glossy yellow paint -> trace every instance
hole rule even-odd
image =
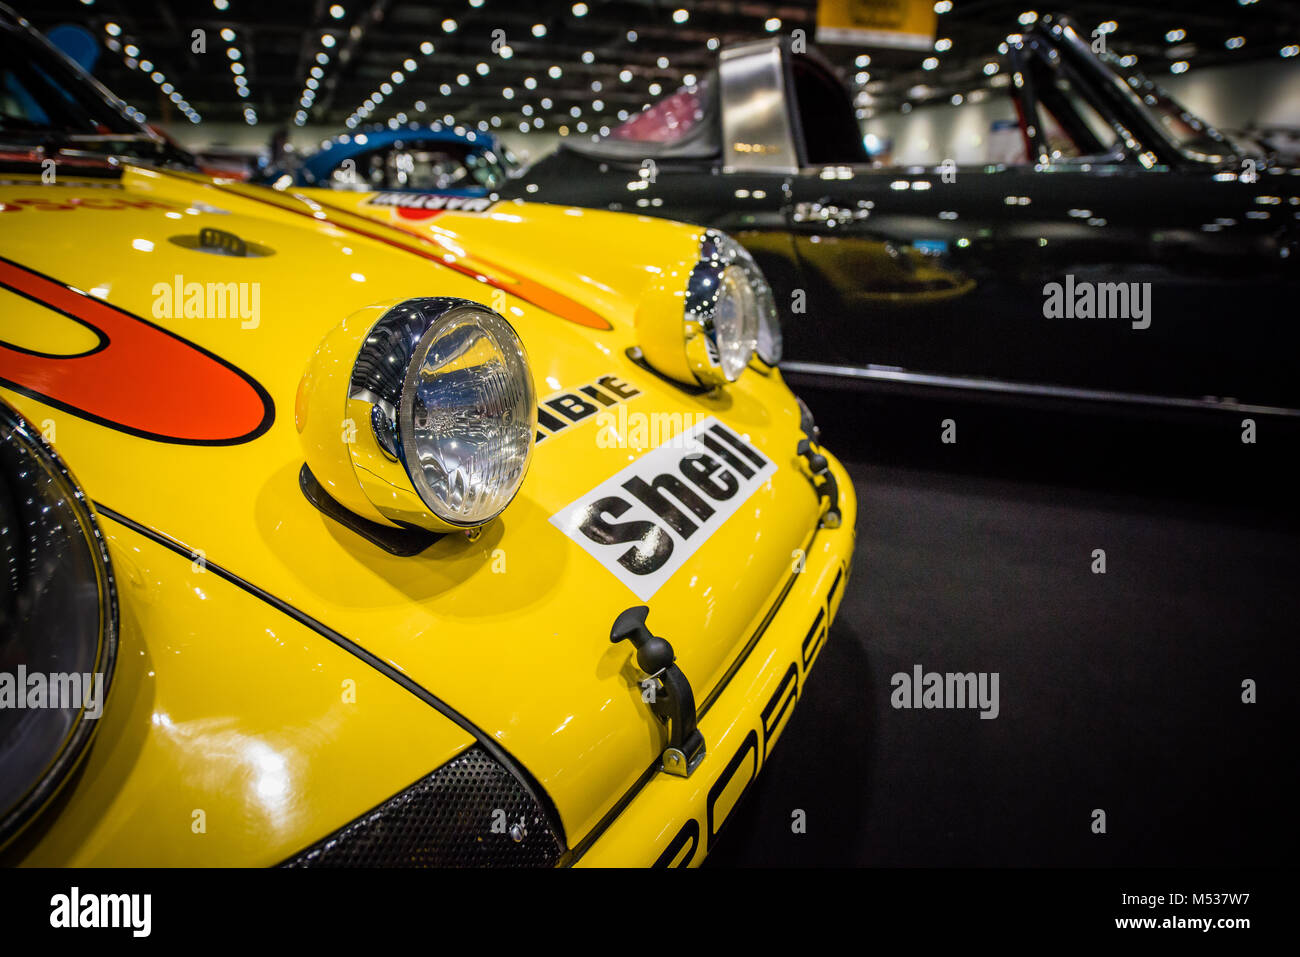
[[[74,782],[5,853],[4,859],[32,866],[256,866],[277,864],[432,771],[472,742],[471,736],[362,661],[209,570],[200,556],[191,560],[103,516],[98,522],[108,542],[119,598],[121,633],[116,670],[97,739]]]
[[[582,867],[666,866],[699,867],[744,793],[761,772],[781,736],[826,641],[828,631],[847,587],[854,543],[856,503],[847,473],[839,462],[828,455],[831,468],[845,494],[841,501],[848,521],[839,527],[819,530],[792,574],[793,584],[763,634],[762,640],[698,724],[708,746],[708,755],[689,779],[658,773],[577,862]]]
[[[556,803],[569,845],[577,846],[636,784],[665,742],[661,726],[640,700],[630,648],[608,642],[617,613],[640,601],[602,566],[551,524],[548,518],[646,451],[605,439],[591,416],[540,443],[518,497],[476,540],[452,533],[411,559],[394,557],[317,511],[300,493],[303,451],[293,422],[298,380],[321,341],[347,315],[394,298],[437,295],[474,299],[495,308],[515,326],[528,349],[538,395],[544,397],[612,374],[641,391],[629,409],[647,415],[714,415],[747,437],[779,466],[762,486],[649,602],[653,629],[671,640],[700,701],[722,680],[787,581],[822,512],[796,452],[800,412],[775,371],[750,369],[727,390],[694,396],[633,363],[636,311],[644,291],[695,257],[698,229],[641,217],[524,204],[501,204],[484,214],[444,214],[426,223],[397,222],[393,210],[363,209],[367,194],[300,196],[129,167],[119,183],[0,186],[0,254],[177,333],[244,371],[267,390],[276,415],[269,429],[250,443],[182,446],[125,434],[13,389],[0,392],[41,428],[76,472],[91,498],[205,557],[357,643],[461,712],[526,766]],[[178,554],[148,560],[157,587],[122,592],[135,648],[157,673],[135,684],[123,677],[84,776],[75,786],[31,861],[271,863],[295,842],[309,843],[430,770],[468,739],[425,705],[426,717],[411,725],[409,695],[391,682],[387,715],[342,710],[319,697],[357,663],[334,660],[338,651],[225,583],[191,580],[189,564]],[[273,728],[292,728],[290,823],[277,831],[258,802],[252,774],[220,741],[280,740]],[[257,283],[261,313],[255,319],[157,315],[157,287],[179,276],[187,283]],[[207,798],[228,827],[203,846],[143,835],[150,817]],[[206,226],[234,233],[274,252],[246,259],[209,255],[170,241]],[[188,736],[151,729],[149,694],[161,694],[164,678],[196,694],[204,709],[187,711],[169,690],[165,714],[184,713]],[[305,640],[306,658],[282,652],[267,659],[260,625]],[[755,704],[751,693],[729,690],[707,716],[711,729],[733,708],[738,720]],[[667,806],[678,799],[657,785],[630,806],[678,815]],[[797,585],[782,603],[781,621],[808,618]],[[400,741],[420,739],[418,753],[403,753],[393,730],[428,724]],[[852,540],[818,533],[817,542],[837,542],[835,561],[847,563]],[[600,860],[644,860],[657,831],[637,853],[612,851]],[[211,768],[227,768],[239,786],[221,792]],[[229,649],[222,631],[255,622]],[[187,597],[195,586],[211,597],[193,607]],[[767,658],[767,637],[745,668]],[[348,423],[337,423],[340,456]]]

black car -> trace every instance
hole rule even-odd
[[[850,94],[824,60],[775,39],[723,50],[707,78],[668,97],[594,143],[569,143],[537,163],[505,191],[531,200],[638,212],[722,228],[748,247],[772,281],[783,316],[786,344],[782,368],[792,381],[968,392],[1300,417],[1296,307],[1300,286],[1300,171],[1224,136],[1110,54],[1097,55],[1068,18],[1043,17],[1008,47],[1007,64],[1023,150],[1020,161],[977,166],[881,167],[866,152]]]

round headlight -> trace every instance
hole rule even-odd
[[[660,280],[644,289],[637,311],[637,328],[641,355],[657,371],[688,384],[714,388],[737,380],[756,353],[765,364],[775,365],[781,357],[782,338],[772,289],[748,251],[733,239],[715,230],[707,230],[700,239],[698,258],[692,265],[665,271]],[[687,276],[683,291],[681,277]]]
[[[713,308],[712,337],[717,349],[719,364],[726,381],[735,381],[748,364],[757,344],[757,325],[756,296],[750,280],[743,269],[735,265],[728,265],[722,271],[720,277],[720,290]]]
[[[484,305],[461,299],[429,298],[403,301],[390,307],[375,307],[347,320],[322,343],[300,387],[299,428],[303,433],[309,468],[328,493],[353,511],[373,520],[440,531],[475,528],[497,518],[516,495],[530,463],[536,429],[536,396],[524,346],[507,320]],[[339,473],[336,443],[323,437],[332,414],[311,407],[334,404],[338,363],[346,350],[355,349],[341,415],[352,481]]]
[[[783,353],[783,336],[774,296],[770,286],[756,264],[753,264],[753,272],[750,277],[755,296],[758,321],[757,342],[755,352],[762,361],[770,366],[776,366],[781,360]]]
[[[99,723],[112,674],[117,644],[117,607],[109,557],[89,504],[68,470],[35,430],[12,408],[0,401],[0,846],[47,803],[76,766]]]
[[[756,325],[754,351],[765,364],[775,366],[782,357],[783,339],[774,294],[762,271],[747,249],[730,236],[710,230],[702,246],[702,255],[743,272],[749,284],[749,293],[752,297],[754,321]]]

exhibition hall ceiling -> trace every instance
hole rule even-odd
[[[1300,52],[1300,5],[1272,0],[1186,0],[1178,4],[1071,2],[1040,10],[1004,0],[943,0],[935,4],[935,36],[925,49],[817,42],[818,0],[663,2],[648,0],[506,2],[502,0],[326,2],[322,0],[198,0],[47,0],[16,9],[45,32],[63,24],[83,26],[99,41],[94,74],[156,124],[243,122],[253,125],[349,127],[450,117],[468,126],[595,135],[663,95],[706,76],[719,47],[770,36],[802,36],[824,53],[853,87],[860,118],[1006,84],[1005,40],[1041,14],[1066,12],[1090,38],[1100,28],[1109,47],[1153,76]]]

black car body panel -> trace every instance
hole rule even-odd
[[[773,40],[722,51],[717,69],[666,111],[662,102],[597,143],[565,146],[533,166],[505,192],[538,201],[636,212],[718,227],[738,238],[764,267],[782,309],[786,346],[783,368],[792,380],[914,387],[1300,416],[1295,302],[1300,291],[1300,170],[1246,151],[1170,100],[1157,86],[1093,51],[1067,19],[1045,17],[1008,51],[1009,91],[1017,110],[1026,161],[1018,164],[890,168],[870,164],[848,92],[823,60]]]

